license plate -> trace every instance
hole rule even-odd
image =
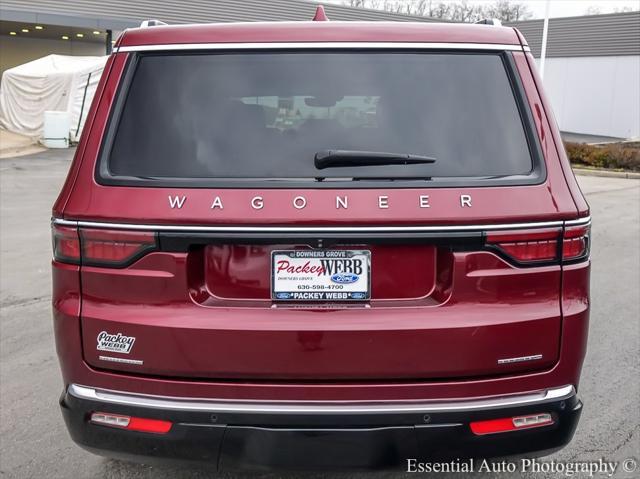
[[[370,299],[370,264],[371,252],[366,250],[289,250],[285,251],[272,251],[271,264],[272,268],[271,295],[272,300],[289,301],[362,301]]]

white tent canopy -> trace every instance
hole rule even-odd
[[[44,112],[50,110],[68,112],[70,117],[70,129],[69,136],[72,141],[77,141],[81,133],[83,125],[105,64],[107,57],[50,55],[7,70],[3,73],[0,88],[0,126],[10,131],[31,137],[40,138],[43,130]]]

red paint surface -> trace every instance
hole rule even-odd
[[[118,390],[174,396],[236,399],[379,400],[457,398],[512,394],[577,383],[587,343],[589,262],[572,265],[516,268],[489,252],[453,252],[440,248],[422,278],[415,263],[408,279],[395,274],[392,255],[375,260],[394,285],[374,276],[374,298],[369,307],[273,307],[266,298],[264,253],[257,262],[224,270],[210,262],[227,254],[237,254],[236,247],[222,246],[183,253],[153,252],[123,270],[54,263],[54,331],[64,382]],[[547,176],[543,184],[521,187],[434,188],[349,190],[203,189],[103,187],[94,182],[94,170],[101,139],[127,55],[122,53],[113,55],[97,93],[68,179],[54,208],[54,215],[74,219],[159,224],[333,225],[454,224],[505,223],[574,219],[589,212],[559,148],[558,132],[524,54],[513,55],[532,110],[546,164]],[[120,41],[124,45],[185,42],[384,41],[519,43],[515,30],[482,25],[348,24],[317,22],[299,24],[175,27],[157,27],[127,32]],[[129,358],[145,360],[143,367],[99,361],[95,337],[103,330],[137,337]],[[539,362],[497,365],[497,359],[543,353]],[[181,210],[168,208],[168,195],[189,196]],[[349,195],[349,210],[335,208],[335,195]],[[307,197],[307,207],[297,211],[290,203],[298,194]],[[253,196],[263,196],[266,207],[258,211],[249,206]],[[472,194],[473,209],[460,206],[460,194]],[[379,195],[389,196],[389,210],[377,208]],[[210,208],[214,196],[222,196],[224,210]],[[429,195],[431,208],[419,208],[419,195]],[[427,262],[424,250],[404,257]]]
[[[269,301],[254,303],[216,300],[206,293],[198,295],[200,288],[207,288],[193,279],[197,272],[186,267],[188,260],[185,254],[153,253],[126,270],[83,267],[83,313],[82,326],[86,359],[93,366],[171,376],[264,379],[322,379],[405,378],[428,379],[455,376],[467,377],[549,367],[557,359],[558,343],[548,339],[560,336],[559,300],[560,266],[516,270],[490,253],[457,253],[440,268],[439,293],[419,301],[394,301],[376,300],[376,291],[370,308],[358,307],[322,309],[310,305],[272,308]],[[102,331],[117,332],[137,338],[130,358],[144,359],[144,365],[106,364],[97,358],[104,352],[96,351],[96,337]],[[498,366],[497,359],[542,354],[542,361]]]

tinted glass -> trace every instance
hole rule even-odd
[[[108,160],[108,175],[144,178],[265,178],[274,179],[434,177],[489,177],[530,174],[532,162],[522,122],[502,57],[498,54],[473,54],[362,52],[326,53],[319,52],[146,55],[139,59],[126,98]],[[423,155],[437,158],[433,164],[329,168],[318,171],[314,165],[315,152],[330,149],[361,150]]]

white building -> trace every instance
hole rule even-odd
[[[545,88],[553,106],[556,118],[562,131],[589,135],[624,138],[640,138],[640,12],[624,13],[550,19],[544,75]],[[543,20],[533,20],[509,24],[520,30],[526,38],[539,64],[541,51]]]

